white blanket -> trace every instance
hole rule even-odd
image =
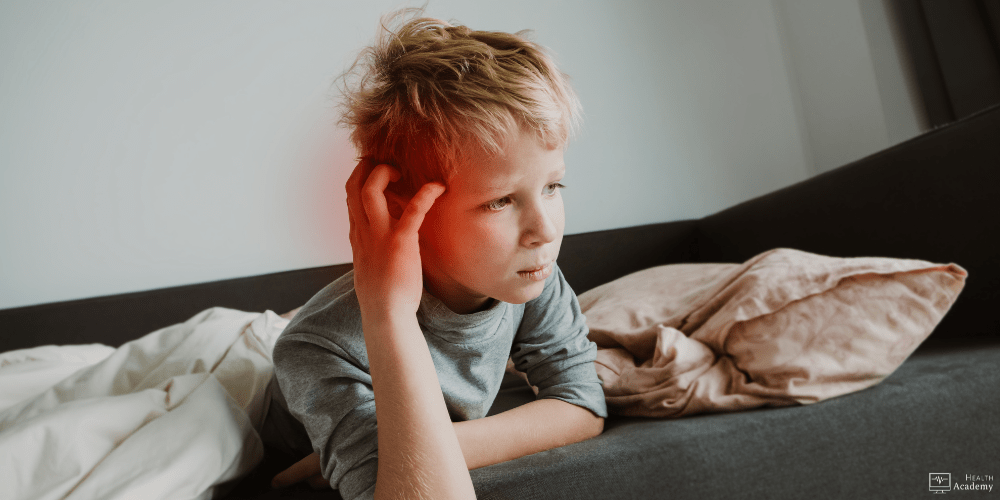
[[[252,313],[217,307],[203,311],[183,323],[164,328],[115,349],[100,345],[39,347],[0,354],[0,499],[209,499],[220,484],[249,472],[261,460],[263,447],[258,433],[270,399],[267,390],[272,373],[271,354],[274,342],[289,321],[272,312]]]

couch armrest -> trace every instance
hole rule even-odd
[[[966,288],[936,332],[951,336],[997,336],[1000,331],[1000,318],[990,312],[1000,297],[1000,176],[1000,106],[996,106],[834,170],[701,219],[698,225],[698,260],[704,262],[741,262],[769,248],[789,247],[836,257],[877,256],[919,259],[943,263],[955,262],[969,271]]]

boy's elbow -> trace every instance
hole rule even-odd
[[[577,427],[578,431],[579,440],[584,440],[593,438],[599,435],[603,432],[604,424],[605,419],[594,414],[588,410],[585,410],[586,414],[585,420]]]
[[[599,435],[603,432],[605,419],[602,417],[596,417],[595,415],[595,420],[592,426],[592,434],[588,438],[595,437]]]
[[[562,442],[557,446],[564,446],[572,443],[576,443],[588,440],[597,437],[603,432],[604,422],[604,418],[598,417],[588,411],[589,417],[583,421],[579,421],[575,426],[567,429],[565,436],[566,441]]]

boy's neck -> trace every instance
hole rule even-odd
[[[470,314],[482,311],[490,308],[493,304],[495,299],[488,297],[476,297],[465,294],[460,291],[456,293],[449,293],[442,287],[436,287],[425,275],[424,280],[424,288],[428,293],[436,298],[444,304],[448,309],[457,314]]]

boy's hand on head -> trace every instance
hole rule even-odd
[[[348,212],[350,221],[350,238],[354,263],[354,282],[362,316],[371,315],[370,319],[379,321],[395,314],[415,315],[418,307],[423,287],[422,270],[419,249],[418,231],[426,214],[436,200],[446,189],[443,185],[436,183],[424,184],[410,200],[397,221],[390,214],[385,191],[390,182],[399,181],[400,172],[388,165],[380,164],[369,171],[369,162],[363,158],[356,167],[346,184]]]
[[[390,215],[386,195],[388,183],[400,179],[400,173],[387,165],[378,165],[366,176],[369,163],[363,160],[354,170],[346,186],[353,258],[355,291],[359,303],[379,432],[377,438],[378,458],[374,497],[379,500],[401,498],[401,492],[408,498],[475,498],[475,493],[457,437],[450,419],[429,349],[416,318],[423,288],[423,280],[418,231],[429,209],[446,188],[438,183],[424,184],[409,201],[397,220]]]

